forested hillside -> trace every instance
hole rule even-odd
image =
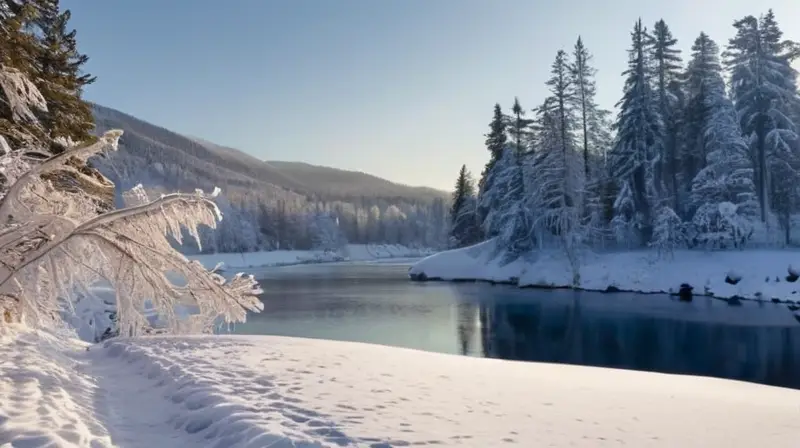
[[[446,194],[429,188],[400,185],[367,174],[292,162],[265,162],[235,149],[217,145],[199,138],[184,136],[112,109],[93,104],[97,133],[116,128],[125,130],[118,151],[103,158],[95,158],[91,162],[116,184],[118,193],[141,183],[149,191],[193,191],[196,187],[208,191],[218,186],[224,191],[218,201],[224,216],[216,232],[203,232],[204,251],[234,252],[277,249],[336,249],[346,243],[384,243],[441,248],[446,242]]]
[[[748,16],[733,22],[732,37],[722,45],[698,29],[689,54],[684,55],[665,21],[657,21],[650,30],[639,20],[632,30],[625,81],[615,116],[595,103],[596,86],[590,43],[578,39],[571,51],[559,50],[551,66],[547,97],[529,113],[516,101],[508,112],[497,103],[485,142],[490,158],[476,185],[464,167],[458,177],[451,214],[450,238],[452,246],[465,246],[484,238],[495,237],[511,259],[539,247],[558,247],[576,263],[583,249],[652,247],[663,254],[678,248],[729,249],[756,246],[783,247],[798,242],[793,218],[800,210],[800,148],[800,97],[794,63],[800,55],[800,45],[784,39],[775,14],[770,10],[761,16]]]

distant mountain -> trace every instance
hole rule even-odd
[[[447,197],[447,193],[430,188],[403,185],[361,172],[349,171],[297,162],[265,162],[236,149],[215,144],[200,138],[182,135],[113,109],[95,104],[93,108],[98,133],[117,127],[125,132],[120,142],[121,154],[110,157],[112,163],[97,161],[98,167],[125,189],[140,179],[143,183],[168,189],[190,190],[197,187],[207,189],[218,185],[243,194],[254,191],[262,193],[321,197],[328,200],[364,197],[430,202],[435,199]]]

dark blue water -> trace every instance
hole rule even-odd
[[[407,280],[408,265],[374,264],[343,264],[339,265],[313,265],[267,269],[255,274],[262,280],[264,309],[233,329],[234,333],[294,336],[374,343],[440,352],[516,360],[567,363],[730,378],[800,389],[800,326],[784,306],[767,303],[732,307],[723,302],[707,298],[697,298],[691,303],[679,302],[663,295],[607,294],[561,290],[521,290],[517,288],[476,283],[417,283]]]

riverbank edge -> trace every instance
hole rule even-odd
[[[681,301],[692,301],[694,297],[705,297],[725,302],[730,306],[740,306],[743,301],[758,303],[768,303],[786,305],[788,311],[792,313],[795,319],[800,323],[800,295],[794,300],[757,293],[752,295],[730,293],[715,294],[707,282],[701,291],[695,291],[695,286],[687,282],[676,282],[676,288],[657,288],[640,289],[624,286],[625,282],[609,280],[606,288],[578,286],[564,282],[521,280],[520,276],[525,276],[528,270],[536,267],[536,262],[526,262],[519,259],[499,268],[496,261],[501,257],[486,255],[498,253],[493,249],[494,241],[490,240],[470,247],[441,252],[421,260],[409,268],[408,277],[413,282],[481,283],[510,286],[522,289],[551,290],[570,290],[609,294],[618,293],[633,293],[645,295],[665,295],[676,298]],[[736,285],[742,279],[731,269],[724,279],[728,286]],[[472,275],[454,274],[460,268]],[[795,276],[793,268],[789,264],[789,276]],[[794,290],[789,294],[783,294],[784,298],[798,292]],[[510,271],[520,275],[508,275]],[[789,289],[800,289],[800,284],[795,287]],[[437,274],[437,270],[446,274]],[[789,279],[786,284],[793,283]]]

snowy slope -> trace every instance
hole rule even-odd
[[[672,257],[659,258],[655,252],[645,251],[599,254],[590,254],[584,257],[580,269],[580,289],[604,291],[611,287],[624,291],[653,293],[678,291],[683,283],[691,285],[695,293],[712,295],[719,298],[741,297],[800,301],[800,281],[786,281],[790,270],[800,269],[800,250],[755,250],[714,252],[692,251],[675,251]],[[519,260],[503,266],[499,257],[494,257],[494,239],[471,247],[442,252],[420,261],[411,268],[410,275],[415,276],[424,273],[427,278],[447,280],[470,279],[494,281],[518,281],[520,286],[568,287],[572,285],[572,271],[564,256],[556,252],[543,252],[535,254],[525,261]],[[740,281],[734,285],[725,282],[727,276]]]
[[[419,258],[430,255],[433,251],[429,249],[412,248],[401,245],[377,244],[349,244],[339,253],[334,253],[319,251],[287,251],[281,250],[244,253],[225,253],[193,255],[189,258],[200,261],[206,268],[212,269],[217,263],[223,263],[223,269],[238,269],[271,266],[281,266],[310,263],[318,263],[342,261],[368,261],[386,259],[413,258]]]
[[[335,446],[378,447],[431,445],[444,447],[555,446],[597,447],[614,445],[679,447],[795,447],[800,429],[797,408],[800,391],[722,380],[583,367],[514,362],[454,356],[363,344],[276,337],[219,337],[149,338],[137,341],[119,341],[91,347],[45,334],[24,331],[18,336],[4,336],[0,343],[0,446],[21,446],[226,447],[270,447],[274,448]]]

